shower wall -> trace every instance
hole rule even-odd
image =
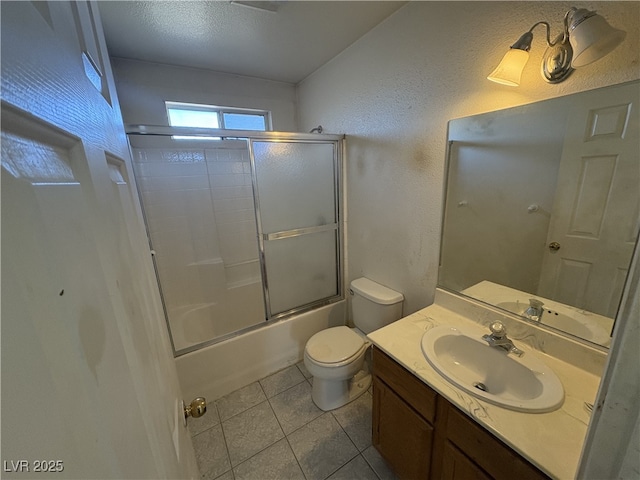
[[[265,315],[261,284],[250,168],[246,141],[190,141],[186,143],[168,138],[131,136],[136,177],[143,205],[166,310],[176,351],[243,329],[264,321]]]

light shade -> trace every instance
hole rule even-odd
[[[572,61],[571,63],[573,67],[580,67],[591,63],[601,58],[606,55],[618,46],[626,36],[626,32],[611,27],[602,16],[595,14],[583,20],[575,26],[571,25],[569,39],[574,52]]]
[[[516,48],[511,48],[504,56],[501,62],[491,74],[487,78],[487,79],[500,84],[511,86],[519,86],[523,69],[528,60],[529,56],[527,51]]]

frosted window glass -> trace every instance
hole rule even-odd
[[[271,311],[273,315],[322,299],[338,295],[337,270],[337,231],[330,231],[273,241],[265,242],[265,260]]]
[[[332,143],[317,143],[253,142],[254,155],[262,226],[263,233],[272,233],[300,228],[318,226],[336,223],[334,155]]]

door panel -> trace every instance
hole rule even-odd
[[[339,175],[338,143],[330,141],[298,141],[284,138],[277,140],[249,140],[260,247],[263,258],[263,275],[265,287],[265,300],[268,318],[272,318],[310,307],[341,295],[340,268]]]
[[[336,223],[336,196],[334,164],[334,145],[330,143],[308,143],[252,141],[252,145],[256,175],[257,188],[259,195],[261,223],[264,234]]]
[[[70,2],[2,2],[2,314],[2,448],[4,460],[60,460],[64,469],[61,478],[194,478],[199,476],[188,432],[181,425],[180,390],[153,276],[138,205],[132,189],[130,160],[108,61],[104,63],[99,83],[87,78],[73,9]],[[89,29],[97,43],[91,47],[93,57],[107,58],[95,5],[82,5],[90,16]],[[3,478],[29,478],[25,473],[3,472]]]
[[[558,178],[558,187],[554,201],[547,243],[558,242],[561,249],[554,251],[546,247],[540,282],[539,295],[610,317],[615,317],[628,265],[638,233],[640,196],[640,166],[636,160],[639,141],[639,113],[636,88],[622,85],[615,89],[608,89],[606,95],[596,91],[570,113]]]
[[[337,259],[337,236],[335,231],[328,231],[275,241],[265,243],[265,265],[269,280],[268,288],[271,301],[271,314],[276,314],[326,298],[339,295],[336,271]]]

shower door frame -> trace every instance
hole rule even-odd
[[[285,132],[278,132],[278,136],[270,139],[252,137],[248,139],[249,154],[251,165],[256,221],[265,306],[268,322],[279,320],[332,303],[336,302],[344,298],[343,286],[342,257],[343,248],[342,199],[342,141],[329,139],[331,135],[317,134],[289,134]],[[335,183],[334,200],[334,207],[335,223],[312,227],[307,227],[265,234],[263,231],[253,142],[266,141],[277,143],[284,143],[333,144],[333,167]],[[338,294],[320,299],[274,314],[272,312],[265,256],[265,241],[274,241],[332,230],[336,230],[336,281]]]
[[[344,217],[345,213],[343,176],[344,170],[345,135],[331,134],[217,129],[190,127],[174,127],[151,125],[130,125],[125,125],[126,136],[135,135],[169,137],[173,136],[218,137],[222,140],[246,140],[250,160],[256,224],[258,235],[259,262],[261,271],[263,295],[266,318],[263,322],[177,350],[174,345],[173,334],[166,307],[144,209],[141,197],[140,202],[144,219],[164,313],[171,344],[175,358],[247,333],[311,310],[341,301],[345,298],[344,285]],[[333,158],[336,187],[334,193],[337,235],[336,246],[336,268],[337,294],[293,308],[271,316],[264,252],[264,241],[261,223],[252,140],[261,141],[307,143],[333,143],[334,158]],[[306,232],[312,229],[323,229],[323,227],[310,227],[310,229],[299,229]]]

